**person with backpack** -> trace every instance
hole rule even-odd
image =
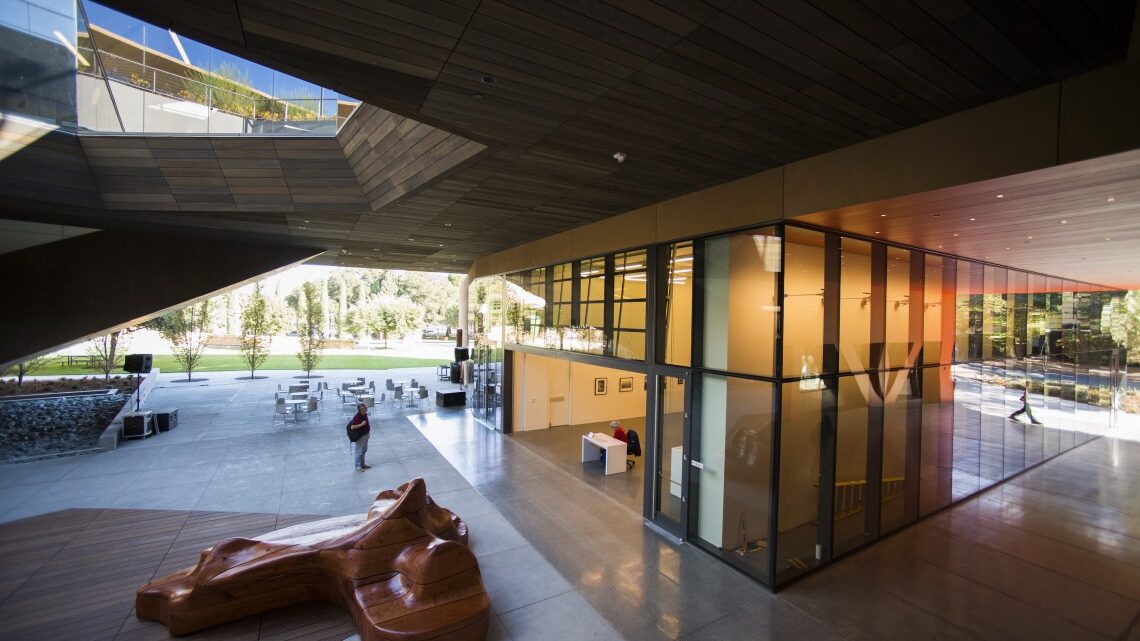
[[[357,405],[358,411],[345,427],[348,435],[354,464],[356,471],[361,472],[372,467],[365,462],[370,430],[370,426],[368,414],[368,408],[364,403]]]

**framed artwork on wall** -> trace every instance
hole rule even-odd
[[[619,392],[631,392],[633,388],[633,380],[632,376],[627,378],[619,378]]]
[[[607,392],[607,378],[595,378],[595,384],[594,395],[605,395]]]

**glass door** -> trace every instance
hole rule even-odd
[[[658,375],[656,379],[657,404],[654,424],[655,436],[653,502],[653,522],[657,525],[680,538],[684,538],[687,519],[687,497],[688,461],[687,446],[689,430],[689,373],[678,370],[675,375]]]

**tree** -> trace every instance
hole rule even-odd
[[[91,357],[92,366],[104,373],[105,380],[109,381],[111,371],[119,370],[118,359],[129,349],[130,339],[130,330],[121,329],[93,339],[88,348],[88,352]]]
[[[192,380],[192,373],[204,353],[212,322],[213,309],[210,300],[203,300],[198,303],[170,313],[158,319],[153,325],[166,341],[170,343],[175,360],[186,369],[188,382]]]
[[[261,291],[261,286],[258,282],[241,311],[241,340],[239,349],[243,359],[250,368],[250,379],[254,378],[256,369],[264,363],[268,356],[271,336],[280,329],[280,323]]]
[[[1106,329],[1114,341],[1123,345],[1128,352],[1128,362],[1135,362],[1140,361],[1140,290],[1133,290],[1128,292],[1123,297],[1114,299],[1102,308],[1101,327]]]
[[[360,333],[381,334],[387,349],[389,337],[394,335],[402,337],[420,329],[422,325],[423,311],[418,305],[406,299],[383,295],[369,297],[355,309],[352,318],[352,328]]]
[[[302,287],[298,299],[298,331],[300,339],[300,349],[297,356],[307,376],[311,376],[311,372],[320,362],[324,345],[324,314],[321,288],[313,282],[305,282]]]
[[[17,377],[17,386],[21,387],[25,376],[30,375],[46,366],[50,362],[50,358],[46,356],[39,356],[7,367],[0,370],[0,377],[15,373]]]

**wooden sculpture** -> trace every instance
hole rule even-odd
[[[304,601],[323,600],[341,604],[351,613],[362,641],[400,640],[479,641],[485,637],[489,621],[489,604],[476,559],[467,546],[467,526],[458,516],[433,502],[422,479],[414,479],[394,490],[381,491],[366,516],[339,517],[295,526],[252,538],[229,538],[202,552],[198,565],[156,580],[139,589],[135,600],[138,619],[162,621],[173,635],[184,635],[224,622]]]

